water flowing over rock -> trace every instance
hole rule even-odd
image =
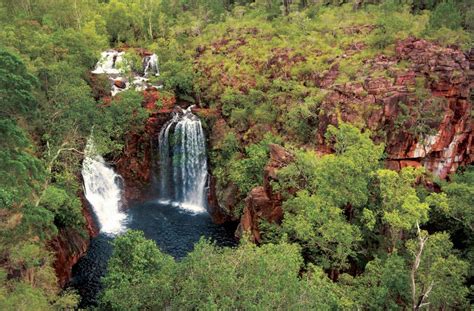
[[[206,211],[205,189],[207,177],[207,162],[206,155],[205,136],[199,118],[191,112],[192,106],[185,110],[179,110],[174,113],[173,117],[162,129],[159,136],[159,148],[160,174],[159,187],[161,200],[165,201],[169,201],[182,208],[197,213]]]
[[[106,74],[110,80],[111,86],[111,95],[113,96],[132,87],[138,91],[143,91],[152,87],[158,89],[162,87],[161,85],[154,85],[150,83],[149,78],[151,76],[159,76],[158,57],[156,54],[144,53],[142,61],[142,72],[134,72],[132,78],[125,77],[127,72],[131,71],[130,65],[124,60],[125,53],[127,52],[114,50],[108,50],[101,53],[101,56],[95,68],[91,73],[94,74]]]
[[[154,74],[155,76],[159,76],[158,57],[156,54],[151,54],[153,55],[149,55],[145,56],[143,60],[144,76],[149,76],[149,74]]]
[[[121,176],[115,173],[113,169],[106,165],[105,161],[100,155],[96,154],[92,139],[89,139],[85,152],[86,156],[83,162],[82,173],[84,184],[84,193],[86,198],[91,205],[98,220],[101,232],[109,234],[116,234],[122,232],[125,228],[126,214],[121,210],[122,200],[122,180]]]
[[[101,53],[101,57],[96,65],[95,69],[91,72],[94,74],[100,74],[117,75],[122,73],[123,69],[120,67],[123,63],[123,55],[126,53],[113,50],[109,50]]]

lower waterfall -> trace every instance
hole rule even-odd
[[[113,169],[107,166],[103,158],[99,155],[95,153],[95,148],[92,139],[89,139],[85,151],[86,156],[83,162],[82,173],[84,184],[84,193],[87,200],[89,201],[98,220],[101,232],[109,234],[116,234],[122,232],[125,228],[126,214],[121,210],[122,188],[121,186],[122,180],[121,176],[115,173]]]
[[[207,175],[207,165],[205,137],[199,118],[191,112],[192,106],[187,109],[175,112],[172,119],[163,127],[159,135],[159,152],[160,174],[160,201],[165,202],[169,202],[191,212],[199,213],[206,211],[206,205],[205,190]]]
[[[72,278],[68,286],[77,290],[81,297],[80,307],[85,309],[98,304],[97,298],[104,287],[100,279],[106,274],[107,264],[113,250],[110,242],[114,240],[117,234],[129,229],[143,231],[146,237],[155,241],[162,251],[178,259],[184,258],[194,248],[194,244],[203,236],[214,241],[220,246],[235,246],[235,225],[220,225],[213,223],[211,217],[206,211],[207,199],[205,193],[207,174],[207,163],[205,137],[199,118],[188,109],[175,112],[173,117],[161,130],[159,138],[159,155],[161,170],[156,179],[155,189],[160,191],[159,196],[147,197],[142,201],[130,201],[122,211],[122,179],[111,167],[107,166],[103,158],[95,152],[93,142],[89,140],[86,148],[82,171],[85,196],[92,206],[101,228],[100,234],[92,239],[88,253],[73,267]]]

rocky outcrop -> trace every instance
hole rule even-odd
[[[227,222],[236,221],[235,217],[232,217],[232,213],[227,211],[229,209],[224,210],[219,204],[219,200],[217,196],[216,187],[216,177],[211,175],[209,180],[210,184],[209,183],[208,200],[208,211],[211,216],[214,223],[218,224],[222,224]],[[228,203],[232,201],[228,199],[220,202],[226,202]]]
[[[395,56],[380,55],[364,63],[369,72],[385,72],[389,74],[375,76],[369,75],[364,81],[333,85],[338,73],[338,68],[334,65],[325,76],[320,76],[317,85],[329,91],[322,104],[317,137],[318,153],[325,154],[330,152],[330,146],[326,145],[324,134],[329,124],[337,125],[341,120],[355,124],[379,134],[374,136],[375,141],[386,143],[386,167],[397,170],[407,166],[424,167],[438,177],[445,178],[460,165],[473,163],[474,157],[472,146],[472,90],[474,82],[474,49],[468,55],[455,48],[442,47],[424,40],[409,38],[397,43]],[[237,232],[237,236],[242,236],[244,232],[248,232],[252,241],[261,242],[259,227],[261,220],[279,223],[282,219],[281,198],[272,191],[270,180],[277,178],[276,170],[287,162],[289,155],[282,161],[277,160],[284,151],[272,145],[271,159],[265,169],[265,185],[252,189],[245,201],[245,206]],[[350,53],[355,53],[364,46],[349,46]]]
[[[156,90],[151,89],[144,91],[144,99],[143,106],[150,110],[150,115],[143,130],[137,133],[133,132],[127,134],[125,145],[123,150],[118,159],[114,161],[117,172],[124,178],[124,200],[143,200],[147,199],[146,193],[151,180],[153,165],[153,145],[157,144],[159,133],[162,127],[170,118],[175,102],[174,97],[166,96]]]
[[[81,234],[75,230],[67,228],[69,229],[61,229],[56,237],[50,242],[50,247],[55,251],[55,260],[53,264],[60,287],[64,287],[71,277],[72,268],[87,251],[89,244],[89,237]]]
[[[319,125],[317,140],[320,146],[324,145],[324,134],[329,123],[335,125],[341,120],[362,125],[374,132],[385,133],[386,136],[378,136],[374,139],[386,143],[387,166],[395,170],[407,166],[423,166],[442,179],[456,170],[458,166],[473,162],[472,142],[471,93],[473,82],[472,70],[474,66],[473,53],[467,55],[454,48],[445,48],[424,40],[409,38],[397,43],[395,56],[390,57],[381,55],[365,62],[370,72],[387,71],[389,76],[369,76],[362,82],[352,82],[332,86],[322,105],[323,112]],[[420,87],[426,89],[426,94],[420,94]],[[407,65],[402,66],[404,61]]]
[[[278,145],[270,144],[270,159],[264,170],[264,185],[252,189],[245,200],[245,207],[238,227],[235,234],[241,238],[245,233],[249,234],[250,240],[257,243],[261,242],[261,237],[259,228],[259,224],[262,220],[271,223],[280,223],[283,217],[282,200],[280,193],[273,191],[271,184],[272,181],[278,181],[277,173],[279,169],[287,165],[293,160],[293,156],[285,149]]]
[[[473,159],[472,152],[472,121],[471,114],[472,104],[470,96],[473,85],[472,74],[474,67],[474,62],[472,58],[456,49],[441,47],[427,41],[412,38],[403,41],[398,44],[396,49],[397,55],[401,60],[408,60],[412,65],[407,75],[397,77],[395,83],[405,85],[413,80],[413,76],[424,76],[433,97],[443,99],[446,103],[440,124],[435,127],[435,132],[422,138],[400,137],[391,142],[387,149],[390,162],[399,162],[400,167],[416,162],[421,164],[438,177],[443,178],[456,170],[459,165],[472,163]]]
[[[85,221],[85,230],[81,232],[71,228],[66,228],[60,229],[57,236],[48,243],[55,256],[53,266],[60,286],[64,287],[71,278],[72,268],[86,252],[90,243],[90,238],[97,236],[99,232],[99,229],[88,206],[88,203],[81,192],[80,197],[83,207],[82,211]]]

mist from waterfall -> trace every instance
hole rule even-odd
[[[93,140],[89,138],[85,151],[85,158],[82,167],[82,173],[84,184],[84,193],[86,198],[91,205],[94,212],[98,220],[101,232],[108,234],[117,234],[125,230],[125,223],[127,216],[121,209],[122,201],[122,177],[116,173],[112,168],[107,165],[102,157],[96,153]]]
[[[159,186],[160,196],[160,201],[171,204],[192,212],[197,213],[205,212],[206,208],[205,189],[207,177],[207,165],[205,137],[199,118],[191,112],[192,106],[187,109],[175,112],[172,119],[163,127],[160,133],[159,138],[160,180]]]

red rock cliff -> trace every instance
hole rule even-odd
[[[235,234],[240,238],[246,232],[250,233],[249,238],[254,242],[261,243],[261,238],[259,228],[259,224],[262,219],[271,223],[280,223],[283,217],[282,200],[279,192],[274,192],[271,186],[271,181],[277,180],[277,171],[281,168],[287,165],[293,160],[293,156],[289,152],[279,145],[270,144],[270,159],[264,169],[264,185],[252,189],[245,201],[245,207],[238,227]]]
[[[423,166],[437,176],[443,178],[452,173],[461,165],[473,163],[474,157],[472,146],[472,91],[474,84],[474,49],[468,55],[455,48],[445,48],[424,40],[409,38],[397,43],[395,56],[387,56],[381,55],[367,62],[366,66],[374,72],[381,69],[389,71],[390,76],[374,77],[370,76],[363,82],[349,82],[342,85],[332,85],[337,75],[337,66],[333,67],[327,76],[320,79],[320,85],[329,91],[322,105],[323,114],[320,120],[317,137],[319,151],[323,153],[331,152],[329,146],[325,145],[324,134],[329,124],[337,125],[340,119],[346,122],[362,124],[371,131],[385,133],[385,137],[379,136],[374,139],[385,143],[388,156],[386,163],[387,167],[397,170],[406,166]],[[248,232],[252,241],[260,242],[260,234],[258,226],[261,220],[279,223],[282,219],[281,198],[272,191],[269,180],[276,178],[275,171],[292,157],[279,147],[272,146],[271,158],[265,169],[264,185],[251,190],[245,201],[245,206],[237,232],[237,236],[242,236],[243,232]],[[417,93],[416,83],[423,81],[427,93],[424,98]],[[403,123],[399,122],[403,106],[412,113],[406,115]],[[428,132],[420,135],[415,128],[420,128]],[[425,117],[433,112],[438,119]],[[400,65],[407,62],[407,67]]]
[[[388,155],[387,166],[397,170],[406,166],[424,166],[435,175],[443,178],[456,170],[458,166],[473,162],[472,142],[471,93],[473,82],[474,51],[468,55],[455,48],[445,48],[421,39],[409,38],[397,43],[395,56],[380,55],[365,64],[372,71],[385,70],[389,71],[389,76],[375,77],[370,76],[363,82],[351,82],[341,85],[333,85],[323,103],[324,114],[320,123],[317,137],[319,145],[324,145],[324,134],[328,125],[338,123],[339,118],[347,122],[363,124],[370,130],[386,133],[386,137],[375,138],[386,143],[386,151]],[[420,96],[417,92],[420,86],[414,86],[421,81],[429,93]],[[407,119],[401,123],[402,116]],[[409,111],[403,114],[403,108]]]
[[[71,278],[72,268],[87,251],[90,242],[90,238],[98,235],[99,229],[96,224],[89,209],[86,200],[81,192],[80,196],[83,208],[82,211],[85,221],[85,232],[81,233],[73,229],[68,228],[64,229],[60,229],[58,234],[49,244],[55,255],[55,259],[53,264],[60,287],[64,287]]]

